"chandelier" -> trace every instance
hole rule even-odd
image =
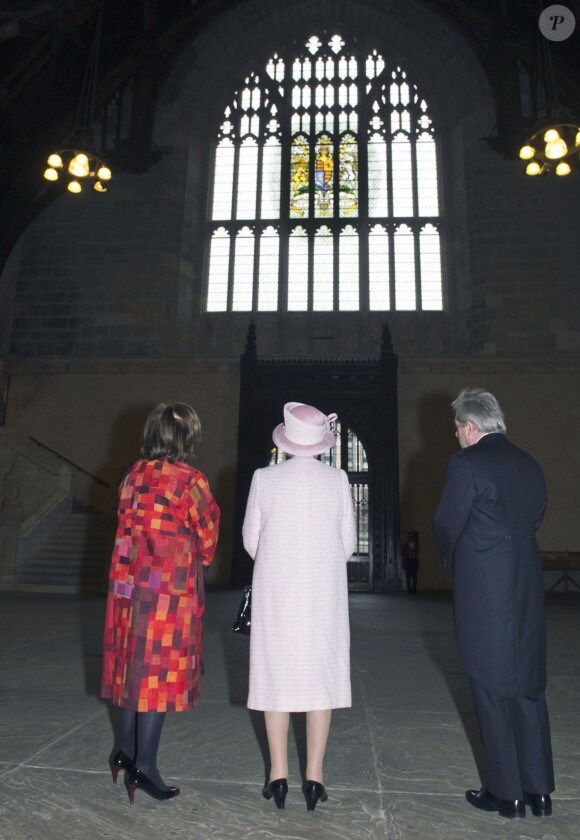
[[[551,42],[540,29],[540,24],[537,31],[537,68],[538,80],[537,93],[543,93],[544,105],[539,114],[539,119],[529,130],[519,151],[519,158],[526,163],[525,170],[527,175],[534,176],[552,173],[558,176],[565,176],[570,174],[573,164],[580,165],[580,120],[574,119],[568,111],[559,103],[556,91],[550,46]],[[538,0],[539,24],[541,21],[543,4]]]
[[[526,174],[533,176],[553,172],[560,177],[571,173],[571,163],[580,158],[580,124],[561,121],[557,119],[545,120],[543,125],[532,130],[519,151],[519,158],[527,162],[525,170]]]
[[[63,148],[52,151],[47,157],[44,178],[51,182],[61,182],[71,194],[79,194],[87,186],[101,193],[106,192],[112,175],[101,153],[97,151],[93,138],[98,69],[104,5],[104,0],[100,0],[95,27],[86,70],[75,115],[72,131],[63,144]]]

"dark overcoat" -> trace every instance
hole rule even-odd
[[[475,444],[459,451],[450,459],[443,494],[434,519],[435,538],[445,568],[454,567],[454,616],[459,654],[469,676],[480,685],[502,696],[533,696],[543,693],[546,685],[546,666],[543,571],[535,534],[542,520],[547,500],[545,482],[541,468],[532,457],[512,444],[502,433],[486,434]]]

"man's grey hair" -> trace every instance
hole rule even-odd
[[[475,425],[479,432],[486,433],[498,433],[506,434],[506,426],[503,412],[496,398],[491,393],[479,388],[467,388],[462,390],[458,396],[451,404],[458,422],[463,424],[470,421]]]

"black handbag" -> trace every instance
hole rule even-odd
[[[243,589],[239,608],[232,627],[233,632],[246,635],[250,635],[251,623],[251,601],[252,585],[246,585]]]

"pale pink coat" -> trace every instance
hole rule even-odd
[[[255,561],[252,585],[252,619],[250,641],[250,675],[248,705],[250,709],[277,711],[307,711],[351,706],[349,613],[346,563],[356,548],[356,535],[351,497],[346,473],[309,457],[295,457],[278,465],[258,470],[254,473],[243,528],[244,547]]]

